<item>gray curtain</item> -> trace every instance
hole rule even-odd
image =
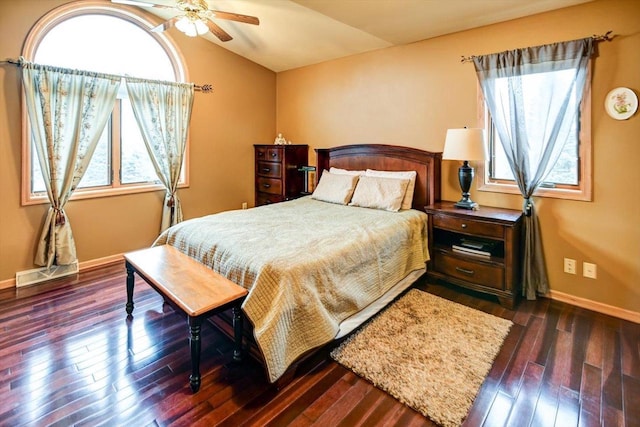
[[[51,206],[46,215],[34,262],[39,266],[67,265],[77,261],[76,251],[70,224],[65,214],[64,207],[84,174],[113,108],[121,78],[92,72],[73,70],[35,64],[21,61],[24,92],[32,139],[32,145],[35,149]]]
[[[532,197],[534,192],[556,162],[568,137],[578,128],[579,111],[587,77],[589,60],[594,50],[594,38],[576,40],[473,57],[477,74],[487,105],[517,184],[524,199],[523,208],[524,214],[523,294],[529,299],[535,299],[537,294],[548,293],[549,287],[538,221]]]
[[[194,88],[194,84],[150,81],[141,79],[134,79],[126,77],[126,85],[130,101],[147,149],[159,179],[166,188],[166,192],[162,216],[161,231],[182,221],[183,217],[180,200],[177,194],[177,190],[184,158],[189,123],[192,111]]]

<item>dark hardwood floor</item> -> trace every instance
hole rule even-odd
[[[208,323],[203,328],[202,387],[196,395],[191,393],[188,383],[190,364],[185,319],[162,304],[162,299],[139,278],[136,283],[134,318],[127,322],[125,311],[125,274],[123,264],[83,273],[78,277],[25,288],[0,291],[0,426],[36,425],[77,426],[113,425],[141,426],[222,425],[417,426],[434,424],[329,359],[328,347],[303,363],[292,381],[279,391],[267,383],[261,366],[249,358],[242,364],[232,364],[232,343]],[[420,283],[421,289],[515,322],[464,424],[470,426],[640,426],[640,325],[545,299],[521,302],[516,311],[506,310],[490,299],[445,286]]]

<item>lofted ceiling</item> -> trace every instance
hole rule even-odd
[[[206,0],[211,9],[256,16],[261,20],[259,26],[221,20],[214,21],[232,36],[233,40],[223,43],[209,32],[204,38],[273,71],[278,72],[390,46],[401,45],[460,31],[587,2],[592,0]],[[176,14],[169,9],[145,9],[162,18],[168,19]],[[165,5],[175,5],[174,0],[143,0]],[[187,37],[174,28],[169,30],[176,37]]]

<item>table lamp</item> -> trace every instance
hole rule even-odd
[[[459,181],[462,192],[462,199],[455,204],[456,208],[471,209],[477,208],[478,204],[471,200],[469,192],[474,174],[474,169],[467,163],[471,160],[476,160],[480,161],[485,160],[486,154],[483,133],[483,129],[477,128],[465,128],[459,129],[449,129],[447,132],[443,154],[443,160],[462,160],[463,164],[459,169]]]

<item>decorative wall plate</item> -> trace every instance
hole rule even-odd
[[[634,115],[638,107],[638,99],[635,93],[630,88],[620,87],[609,92],[605,100],[605,108],[610,117],[617,120],[625,120]]]

